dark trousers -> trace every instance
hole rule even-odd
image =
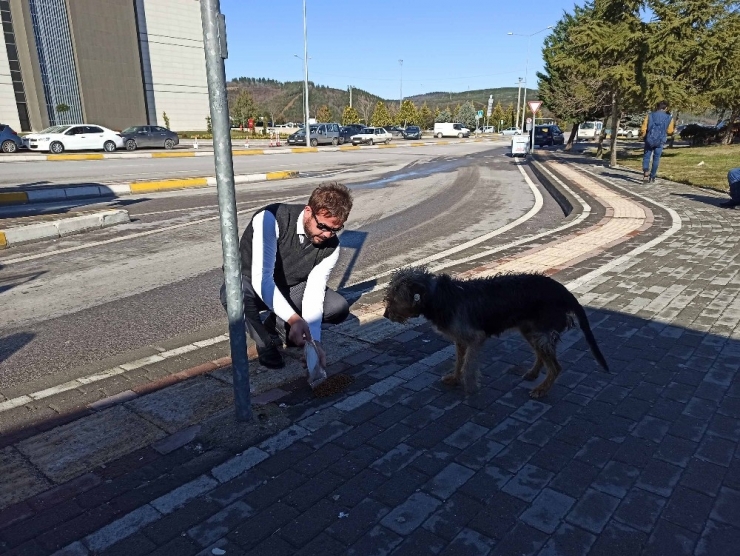
[[[740,168],[732,168],[728,173],[728,179],[731,199],[735,202],[740,203]]]
[[[271,338],[260,317],[260,312],[268,310],[268,308],[255,292],[250,282],[243,279],[242,286],[246,326],[249,334],[255,342],[258,350],[270,345]],[[325,294],[322,322],[337,324],[343,322],[349,314],[349,305],[345,298],[333,290],[327,288]],[[301,315],[303,295],[306,285],[306,281],[291,287],[289,291],[280,290],[283,295],[293,308],[297,314]],[[220,291],[220,298],[222,305],[226,308],[225,284],[223,284]],[[284,325],[278,318],[278,326]]]

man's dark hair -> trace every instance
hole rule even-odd
[[[666,101],[660,101],[657,105],[657,110],[664,110],[667,108],[668,104]]]
[[[308,202],[313,212],[317,215],[320,211],[324,211],[328,217],[336,218],[344,222],[346,221],[352,208],[353,201],[351,193],[346,186],[337,182],[333,182],[320,185],[314,190]]]

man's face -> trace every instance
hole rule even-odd
[[[314,245],[319,245],[338,233],[343,227],[344,222],[335,217],[327,216],[326,211],[321,210],[316,213],[312,210],[310,206],[306,206],[304,210],[304,231]]]

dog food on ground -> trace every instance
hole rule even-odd
[[[321,384],[314,389],[313,393],[315,397],[320,398],[327,397],[341,392],[354,382],[355,378],[349,375],[343,374],[338,374],[329,377]]]

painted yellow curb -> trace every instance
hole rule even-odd
[[[196,152],[190,151],[188,152],[176,152],[152,153],[151,156],[153,158],[164,158],[187,157],[194,157]]]
[[[415,147],[422,147],[427,145],[424,143],[411,143],[410,146]]]
[[[264,150],[234,150],[233,153],[234,156],[251,155],[260,155],[264,154]]]
[[[350,146],[340,146],[339,149],[341,151],[347,151],[358,150],[361,148],[358,146],[348,145]]]
[[[191,187],[207,186],[207,178],[192,178],[188,179],[180,179],[145,182],[130,183],[130,189],[132,193],[150,192],[155,191]]]
[[[6,237],[4,232],[0,231],[0,249],[5,249],[7,246],[7,242]]]
[[[276,180],[287,179],[291,178],[298,177],[299,173],[298,171],[279,171],[275,172],[270,172],[266,173],[266,180]]]
[[[104,154],[60,154],[58,155],[47,155],[46,157],[47,161],[63,161],[96,160],[100,160],[104,159]]]
[[[23,204],[28,202],[28,196],[26,192],[12,192],[10,193],[0,193],[0,205]]]
[[[291,152],[296,153],[318,152],[318,148],[316,147],[297,147],[295,148],[290,148]]]
[[[378,145],[378,148],[395,148],[398,146],[393,144],[388,144],[386,145]]]

